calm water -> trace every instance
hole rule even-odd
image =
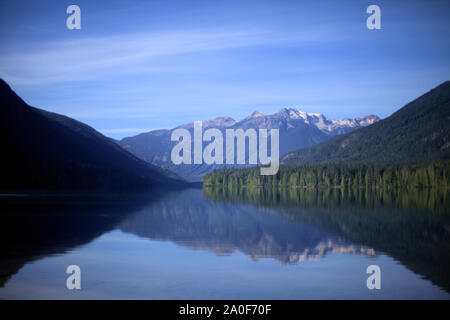
[[[190,189],[182,191],[121,196],[91,195],[63,197],[35,196],[1,197],[0,299],[70,299],[89,298],[112,299],[122,298],[149,299],[398,299],[402,298],[435,299],[450,299],[450,226],[449,193],[426,190],[409,192],[320,190],[208,189]],[[81,290],[66,290],[66,267],[75,264],[81,268]],[[381,290],[367,290],[366,267],[377,264],[381,269]]]

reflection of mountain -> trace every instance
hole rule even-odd
[[[416,194],[409,192],[391,198],[398,201],[389,203],[389,196],[358,190],[353,191],[292,189],[286,190],[234,189],[230,192],[213,192],[219,189],[188,189],[183,191],[160,194],[129,195],[125,198],[89,196],[66,198],[62,202],[56,198],[32,198],[1,201],[0,249],[0,279],[2,284],[26,263],[53,254],[58,254],[87,243],[104,233],[116,228],[146,238],[157,240],[167,240],[197,250],[206,250],[219,254],[229,254],[235,251],[240,251],[256,260],[262,258],[273,258],[283,263],[294,263],[309,259],[319,259],[331,253],[373,255],[377,252],[385,252],[413,271],[429,279],[449,291],[450,245],[450,219],[448,209],[437,212],[439,207],[448,208],[444,199],[449,199],[448,194],[429,193],[422,196],[426,201]],[[425,202],[428,206],[411,205]],[[203,192],[214,200],[204,198]],[[408,195],[416,200],[406,201]]]
[[[374,249],[363,246],[357,245],[345,245],[337,244],[329,240],[328,241],[320,242],[316,247],[312,248],[307,248],[304,252],[300,253],[294,253],[289,256],[289,262],[304,261],[310,259],[319,259],[323,257],[328,254],[363,254],[369,256],[375,256],[376,254]]]
[[[284,263],[293,263],[309,259],[319,259],[331,253],[375,255],[373,249],[351,243],[342,237],[331,235],[327,232],[310,226],[289,221],[272,210],[243,205],[218,204],[204,197],[201,189],[188,189],[182,192],[168,192],[120,195],[94,194],[51,196],[43,194],[31,196],[1,197],[0,208],[0,287],[26,263],[54,254],[61,254],[92,241],[103,234],[116,228],[150,239],[171,241],[198,250],[206,250],[219,254],[228,254],[238,250],[256,259],[268,257],[274,258]]]
[[[143,237],[158,240],[169,240],[195,249],[212,251],[218,254],[226,254],[236,251],[240,251],[256,259],[267,257],[275,258],[283,263],[290,263],[312,258],[320,258],[329,253],[348,253],[373,255],[374,251],[363,246],[355,245],[341,237],[337,237],[319,229],[303,224],[294,223],[282,217],[271,209],[255,208],[254,206],[218,204],[204,198],[200,189],[190,189],[179,193],[175,193],[167,197],[162,201],[155,202],[121,224],[120,229]]]
[[[449,190],[367,190],[327,189],[323,190],[299,189],[276,189],[238,188],[226,189],[212,188],[205,190],[205,195],[223,204],[232,203],[250,203],[257,206],[273,208],[288,220],[316,227],[352,241],[374,248],[378,252],[386,252],[411,270],[423,276],[450,292],[450,231]]]
[[[27,197],[0,197],[0,208],[0,287],[26,263],[53,254],[60,254],[78,246],[88,243],[102,234],[111,230],[123,219],[131,213],[138,210],[153,199],[147,194],[120,196],[90,194],[65,196],[46,196],[41,194]]]

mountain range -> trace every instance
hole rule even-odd
[[[214,128],[218,129],[225,135],[225,129],[256,129],[279,129],[280,155],[284,154],[297,149],[311,146],[327,140],[334,136],[350,132],[358,128],[367,126],[379,121],[379,117],[372,115],[366,116],[362,118],[335,120],[330,119],[319,113],[308,113],[292,108],[285,108],[274,114],[266,115],[256,111],[243,120],[237,121],[229,117],[218,117],[214,119],[202,121],[203,129]],[[174,165],[170,160],[171,151],[177,142],[171,142],[171,133],[178,128],[185,128],[193,135],[193,123],[188,123],[172,129],[156,130],[134,136],[121,139],[118,144],[141,159],[158,166],[166,168],[191,181],[201,181],[204,174],[224,167],[224,165],[209,165],[203,164],[193,165]]]
[[[185,128],[193,134],[193,123],[188,123],[173,129],[156,130],[117,141],[104,136],[89,126],[68,117],[29,106],[0,78],[0,124],[2,132],[2,148],[4,152],[0,160],[1,179],[0,190],[23,189],[124,189],[163,185],[186,185],[186,180],[200,181],[203,175],[225,165],[173,165],[169,155],[177,142],[171,142],[171,133],[178,128]],[[337,120],[330,119],[319,113],[308,113],[292,108],[285,108],[272,115],[265,115],[256,111],[239,122],[227,116],[203,121],[203,129],[217,128],[224,134],[226,129],[279,129],[281,159],[282,164],[338,162],[354,162],[398,164],[422,164],[437,161],[449,161],[450,154],[450,81],[446,81],[434,89],[409,103],[386,119],[380,120],[377,116],[371,115],[361,118]]]
[[[0,159],[0,169],[1,173],[0,190],[51,189],[120,189],[145,188],[158,185],[182,185],[186,183],[175,174],[150,164],[136,157],[116,144],[112,139],[106,137],[87,125],[68,117],[29,106],[12,90],[6,82],[0,79],[0,124],[2,139],[2,155]]]
[[[356,130],[350,133],[337,136],[327,141],[312,147],[300,149],[287,154],[281,159],[281,163],[288,164],[336,162],[356,162],[393,164],[425,164],[436,161],[448,161],[450,157],[450,81],[447,81],[404,106],[387,118],[377,122],[370,126]]]

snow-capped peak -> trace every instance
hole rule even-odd
[[[338,134],[346,132],[350,129],[353,129],[370,125],[379,120],[379,116],[371,115],[360,118],[351,119],[347,118],[335,120],[327,117],[320,113],[308,113],[292,107],[286,107],[272,115],[264,115],[257,111],[254,112],[242,121],[260,117],[284,119],[286,121],[302,121],[307,124],[312,125],[324,132],[328,134]],[[293,127],[291,123],[288,127]]]

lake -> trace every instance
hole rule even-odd
[[[120,195],[99,194],[53,195],[43,193],[30,195],[22,194],[0,196],[1,218],[0,299],[450,299],[450,193],[446,190],[329,190],[236,188],[230,189],[209,188]],[[66,289],[66,267],[77,264],[81,270],[81,290]],[[368,290],[366,268],[372,264],[380,267],[381,289]]]

